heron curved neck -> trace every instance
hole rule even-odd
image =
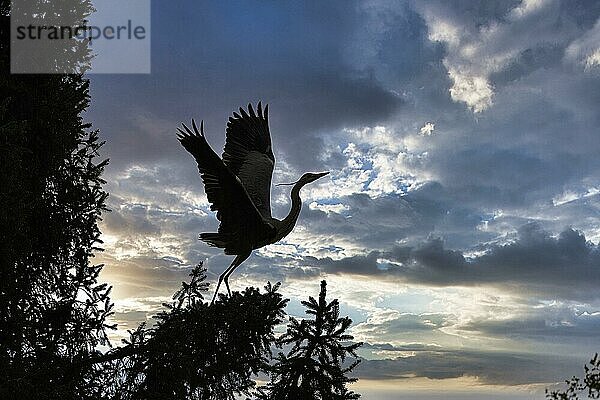
[[[298,182],[293,187],[291,193],[291,207],[290,211],[286,217],[282,221],[281,229],[278,240],[279,240],[288,235],[293,229],[299,216],[301,209],[302,201],[299,195],[300,190],[304,185],[304,183]]]

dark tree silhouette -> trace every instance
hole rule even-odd
[[[550,391],[546,390],[546,398],[553,400],[575,400],[579,398],[578,395],[583,394],[592,399],[600,399],[600,359],[597,352],[594,357],[590,360],[589,364],[584,366],[585,375],[583,379],[575,376],[568,380],[566,380],[567,388],[563,390]]]
[[[109,288],[96,282],[102,266],[90,265],[90,258],[100,242],[97,224],[107,195],[102,189],[101,175],[106,162],[95,162],[101,144],[96,133],[83,120],[81,114],[89,104],[88,82],[80,75],[10,75],[9,70],[9,0],[0,1],[0,217],[0,398],[71,399],[97,398],[95,380],[99,368],[82,361],[97,353],[98,344],[107,344],[105,324],[111,308],[108,296]],[[68,2],[58,2],[66,7]]]
[[[200,264],[191,272],[191,283],[183,283],[182,287],[174,296],[174,304],[166,304],[167,310],[158,315],[156,325],[150,329],[142,326],[132,333],[126,347],[113,352],[118,358],[113,364],[112,386],[105,395],[114,399],[234,399],[239,395],[249,396],[255,386],[254,376],[267,369],[271,358],[271,347],[275,341],[274,328],[282,322],[287,301],[277,291],[278,285],[267,284],[264,294],[255,288],[248,288],[242,292],[234,292],[231,297],[223,296],[212,305],[204,302],[202,293],[206,290],[204,267]]]
[[[348,390],[346,385],[357,380],[347,376],[360,361],[357,360],[344,367],[347,356],[357,357],[355,351],[362,343],[346,343],[354,338],[345,332],[352,322],[348,317],[339,317],[339,304],[337,299],[327,303],[326,298],[326,282],[322,281],[318,302],[312,297],[301,303],[307,307],[306,313],[315,318],[300,320],[291,318],[285,335],[280,338],[279,345],[292,345],[287,355],[280,353],[271,371],[272,379],[263,395],[263,399],[300,399],[333,400],[358,399],[360,395]]]
[[[316,319],[299,321],[291,317],[286,335],[276,339],[275,330],[282,323],[287,302],[277,291],[279,285],[268,284],[262,294],[255,287],[221,297],[211,305],[204,301],[206,271],[201,263],[191,271],[191,282],[182,284],[181,289],[173,295],[174,303],[164,305],[168,308],[156,317],[158,323],[149,328],[142,324],[137,330],[130,332],[130,339],[122,346],[93,361],[102,364],[105,372],[102,397],[115,400],[152,399],[237,399],[241,397],[261,399],[356,399],[360,396],[348,390],[346,384],[357,380],[346,376],[359,362],[343,364],[349,354],[356,357],[355,351],[361,344],[344,343],[353,337],[344,333],[352,321],[348,317],[340,318],[337,299],[327,304],[324,280],[318,302],[312,298],[305,302],[308,313]],[[291,349],[287,355],[280,353],[275,360],[270,349],[276,346],[287,346],[291,344]],[[271,375],[271,382],[266,386],[256,388],[256,378],[266,379]]]

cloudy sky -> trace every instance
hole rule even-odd
[[[330,294],[340,299],[343,312],[353,319],[352,334],[364,343],[356,388],[367,399],[466,399],[543,398],[543,387],[582,371],[582,366],[600,347],[600,156],[600,2],[592,0],[430,1],[369,0],[357,2],[152,2],[152,73],[148,75],[92,75],[92,104],[87,115],[106,141],[103,154],[112,160],[105,174],[111,210],[101,224],[106,251],[96,259],[107,264],[103,277],[112,284],[121,332],[150,317],[184,280],[191,266],[205,259],[212,282],[232,260],[197,240],[198,233],[214,231],[218,224],[208,205],[194,161],[175,139],[175,126],[191,118],[204,119],[208,140],[220,153],[227,118],[237,107],[260,100],[270,104],[270,125],[277,162],[273,182],[290,182],[306,171],[331,171],[331,175],[302,189],[304,204],[296,230],[282,242],[256,251],[230,279],[235,289],[281,280],[284,295],[290,297],[289,314],[301,315],[300,300],[318,293],[319,279],[327,278]],[[273,215],[283,219],[289,208],[289,187],[272,187]]]

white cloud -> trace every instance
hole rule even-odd
[[[428,26],[430,40],[445,43],[447,47],[447,54],[443,62],[453,83],[449,93],[454,101],[464,103],[475,113],[481,113],[492,106],[496,88],[490,83],[490,75],[506,67],[511,62],[523,51],[548,42],[564,40],[556,31],[555,26],[549,22],[552,18],[540,18],[540,12],[554,12],[556,0],[525,0],[509,12],[505,21],[492,21],[482,26],[477,25],[472,21],[465,22],[451,17],[452,13],[447,10],[421,4],[417,5]]]
[[[329,214],[330,213],[342,214],[345,211],[347,211],[351,209],[346,205],[340,203],[334,204],[320,204],[315,201],[314,201],[309,204],[309,208],[313,210],[319,210]]]
[[[581,65],[582,65],[587,71],[600,66],[600,20],[598,20],[594,26],[579,38],[570,43],[565,52],[565,61]]]
[[[422,136],[429,136],[433,134],[434,133],[435,125],[435,124],[431,122],[427,122],[424,126],[420,128],[419,134]]]
[[[449,75],[454,83],[450,90],[451,98],[455,101],[465,102],[475,113],[481,112],[488,108],[492,105],[493,89],[486,77],[459,73],[454,67],[449,67]]]
[[[432,41],[446,42],[452,46],[458,46],[464,33],[460,27],[449,20],[440,15],[435,15],[430,12],[426,12],[426,18],[429,23],[429,33],[428,38]]]
[[[585,65],[586,69],[591,69],[591,68],[600,66],[600,48],[598,49],[597,49],[587,57],[585,61]]]
[[[560,206],[577,200],[594,196],[600,193],[600,188],[596,187],[591,187],[581,191],[577,191],[568,189],[561,194],[556,196],[552,200],[553,206]]]
[[[291,244],[286,241],[282,241],[277,243],[269,245],[257,250],[257,254],[266,257],[284,257],[297,260],[302,259],[297,245]]]
[[[523,0],[521,4],[511,10],[509,17],[514,20],[524,18],[540,10],[547,5],[552,1],[544,0]]]
[[[433,132],[434,124],[429,122],[420,129],[419,133],[403,135],[385,126],[366,127],[359,129],[345,129],[346,139],[350,141],[341,152],[346,158],[346,166],[340,170],[333,172],[330,182],[317,186],[307,187],[308,199],[315,200],[319,203],[318,199],[329,199],[359,193],[364,193],[374,198],[380,196],[390,194],[403,194],[431,178],[423,167],[428,159],[427,145],[424,134]]]

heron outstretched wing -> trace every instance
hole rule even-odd
[[[268,104],[263,110],[260,101],[255,112],[251,104],[248,104],[248,112],[241,108],[238,113],[234,112],[227,125],[226,136],[226,141],[223,154],[223,162],[241,181],[253,202],[255,206],[264,218],[271,219],[270,193],[272,176],[275,160],[272,147],[268,123]]]
[[[178,128],[178,139],[186,150],[194,156],[205,187],[205,191],[212,210],[217,210],[217,217],[220,222],[218,239],[211,240],[211,244],[226,248],[233,246],[239,246],[248,242],[250,238],[260,237],[271,232],[273,228],[263,217],[252,201],[247,191],[241,182],[212,149],[206,140],[203,130],[203,121],[199,132],[194,121],[192,120],[193,132],[186,125],[182,124],[183,129]]]

